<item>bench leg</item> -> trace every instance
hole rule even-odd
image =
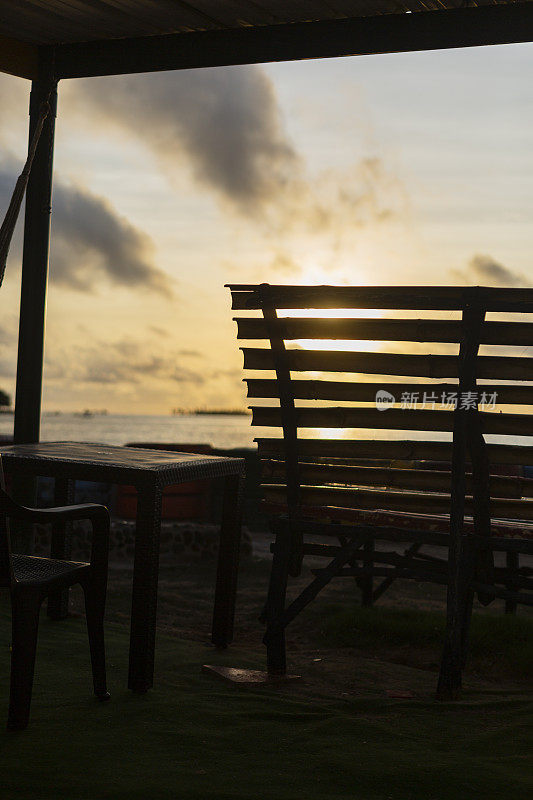
[[[452,700],[458,698],[461,690],[462,674],[461,620],[459,614],[459,610],[457,610],[457,614],[452,623],[448,625],[448,629],[442,657],[437,690],[437,698],[443,700]]]
[[[479,555],[471,541],[467,540],[464,553],[464,571],[462,576],[463,586],[463,600],[461,610],[461,669],[465,669],[468,654],[469,644],[470,629],[474,596],[474,592],[472,588],[472,582],[477,569]]]
[[[455,566],[455,576],[451,578],[452,590],[448,597],[447,610],[447,625],[446,636],[439,677],[437,692],[437,698],[443,700],[453,700],[459,698],[462,686],[462,671],[465,665],[468,651],[468,641],[473,601],[473,593],[471,586],[473,571],[473,554],[469,548],[463,545],[460,549],[459,557]]]
[[[280,622],[285,606],[286,594],[291,554],[291,542],[290,531],[288,523],[281,520],[277,522],[276,536],[267,602],[265,612],[267,627],[263,640],[267,648],[267,666],[269,675],[277,676],[286,674],[285,626]]]

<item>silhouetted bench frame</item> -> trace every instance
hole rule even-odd
[[[487,312],[533,313],[533,291],[474,287],[378,287],[278,286],[262,285],[231,285],[233,310],[262,312],[262,317],[237,317],[238,338],[268,341],[269,349],[243,347],[245,369],[275,371],[276,379],[248,378],[248,397],[278,399],[279,407],[253,406],[253,425],[282,427],[283,439],[256,439],[264,465],[264,494],[271,512],[276,536],[268,600],[264,611],[269,672],[280,675],[286,671],[285,627],[336,576],[354,575],[362,587],[363,602],[369,604],[398,576],[447,584],[447,629],[437,694],[444,699],[458,696],[467,649],[468,630],[474,592],[485,605],[496,597],[505,599],[509,612],[519,603],[533,605],[531,571],[519,568],[519,553],[533,553],[533,538],[505,536],[505,525],[495,528],[500,535],[494,537],[491,517],[532,522],[533,510],[531,480],[491,476],[491,464],[533,464],[533,446],[486,444],[484,433],[533,435],[533,418],[527,414],[488,414],[478,409],[478,402],[451,411],[433,411],[344,407],[300,407],[296,400],[374,402],[378,388],[404,392],[428,388],[466,393],[497,393],[499,404],[533,404],[533,372],[531,358],[479,355],[480,344],[529,347],[533,342],[533,323],[485,320]],[[284,342],[302,339],[339,339],[458,343],[459,356],[288,349]],[[453,432],[453,441],[345,440],[311,440],[298,437],[299,428],[308,427],[371,428]],[[460,311],[461,319],[392,319],[279,316],[281,309],[374,309],[403,311]],[[291,373],[307,371],[379,374],[453,380],[438,384],[294,380]],[[314,571],[315,578],[287,608],[285,599],[288,577],[299,573],[304,555],[331,556],[328,567]],[[391,468],[395,459],[437,460],[451,463],[450,473]],[[412,528],[373,522],[372,513],[385,502],[387,508],[412,515]],[[359,488],[384,477],[370,471],[367,459],[379,464],[402,492],[385,492]],[[376,539],[411,542],[404,554],[378,552],[374,547]],[[417,511],[448,513],[450,517],[425,530]],[[340,545],[305,543],[305,533],[336,534]],[[448,558],[443,560],[419,553],[422,544],[448,546]],[[494,567],[493,550],[506,551],[507,567]],[[449,481],[449,495],[442,495],[443,477]],[[350,503],[353,513],[364,516],[350,525]],[[372,589],[375,576],[385,578],[379,588]],[[478,379],[505,381],[478,386]],[[418,492],[409,493],[409,480]]]

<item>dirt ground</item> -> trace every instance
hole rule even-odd
[[[440,655],[439,648],[413,642],[395,643],[376,637],[358,647],[355,636],[354,647],[329,647],[322,629],[330,607],[354,606],[359,600],[359,592],[352,577],[331,581],[316,601],[289,626],[287,636],[290,669],[304,677],[302,684],[291,684],[290,692],[343,696],[367,694],[396,694],[426,698],[434,693]],[[192,560],[189,564],[161,564],[158,615],[158,630],[167,634],[205,643],[212,653],[206,652],[206,661],[240,666],[240,653],[255,654],[261,665],[265,663],[264,647],[262,643],[263,626],[258,620],[267,591],[269,571],[268,534],[254,534],[254,556],[241,561],[234,644],[221,656],[209,643],[216,563]],[[379,607],[436,611],[444,616],[446,587],[398,580],[379,601]],[[480,668],[467,670],[464,683],[467,690],[484,693],[523,692],[527,690],[527,681],[503,674],[499,667],[489,663]],[[132,566],[115,566],[110,569],[107,619],[129,625]],[[311,576],[307,567],[300,577],[291,580],[291,594],[295,594],[307,584]],[[487,609],[475,608],[478,613],[499,616],[503,613],[503,603],[496,601]],[[81,596],[73,592],[72,609],[74,613],[81,613]],[[532,609],[520,607],[518,613],[533,619]]]

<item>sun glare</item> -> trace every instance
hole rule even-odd
[[[383,312],[375,309],[339,309],[283,309],[278,312],[279,317],[320,318],[338,319],[355,318],[374,318],[378,319],[383,317]],[[375,352],[380,350],[380,342],[368,340],[314,339],[295,339],[293,344],[304,349],[327,350],[339,350],[357,352]]]

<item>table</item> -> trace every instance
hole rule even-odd
[[[128,687],[136,692],[143,693],[153,686],[162,491],[166,486],[195,480],[224,478],[224,494],[212,630],[212,641],[216,646],[225,647],[232,641],[240,541],[242,481],[245,463],[244,459],[84,443],[62,442],[41,443],[0,446],[0,452],[6,472],[35,476],[49,476],[55,478],[55,503],[61,505],[72,503],[73,480],[98,481],[135,486],[138,492],[132,601]],[[69,544],[64,529],[56,530],[52,534],[52,557],[67,558]],[[52,615],[61,616],[60,602],[57,597]]]

